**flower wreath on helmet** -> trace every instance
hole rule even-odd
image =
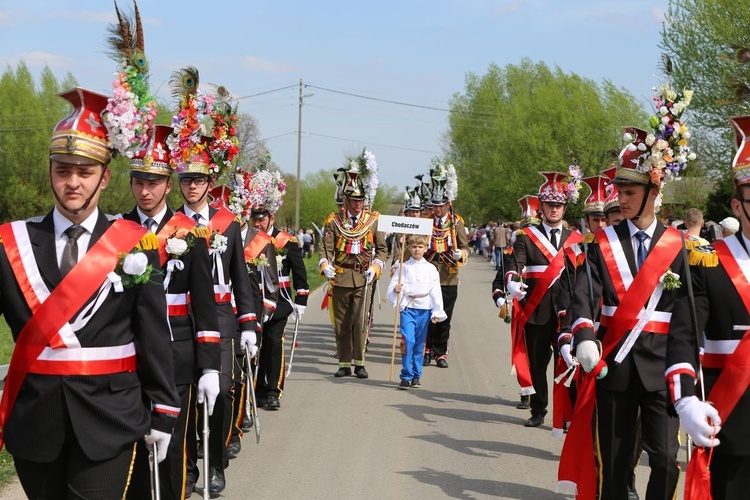
[[[173,97],[178,100],[178,111],[172,118],[173,133],[166,139],[170,150],[170,162],[174,171],[179,174],[186,170],[194,157],[206,148],[206,144],[202,140],[202,136],[206,135],[207,131],[203,121],[206,115],[207,107],[205,96],[198,91],[199,73],[195,67],[187,67],[174,72],[170,79],[170,85]],[[209,166],[209,171],[215,167]]]

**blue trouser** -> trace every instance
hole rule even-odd
[[[410,381],[415,378],[421,378],[425,343],[427,335],[427,329],[430,321],[431,311],[427,309],[406,308],[400,312],[400,327],[404,348],[402,356],[402,367],[400,379]]]

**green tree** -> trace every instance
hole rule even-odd
[[[586,175],[594,175],[610,166],[617,151],[622,147],[622,127],[626,125],[645,126],[647,116],[631,94],[608,81],[601,85],[572,73],[565,73],[559,68],[551,69],[543,62],[536,63],[524,58],[519,65],[508,65],[504,69],[492,63],[485,75],[467,74],[465,91],[452,99],[446,160],[455,164],[459,178],[459,187],[456,208],[465,218],[480,221],[492,219],[510,220],[518,218],[519,208],[517,200],[525,194],[535,194],[543,180],[539,171],[566,171],[573,157],[577,159]],[[580,197],[588,195],[584,187]]]

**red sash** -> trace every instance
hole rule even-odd
[[[47,300],[40,304],[37,300],[27,301],[32,313],[31,317],[24,326],[18,336],[5,382],[5,386],[0,403],[0,428],[4,428],[29,368],[57,334],[61,327],[75,315],[99,288],[109,273],[115,269],[119,261],[119,255],[132,250],[147,230],[138,224],[124,219],[117,219],[51,293]],[[18,283],[23,286],[28,283],[21,261],[15,236],[9,224],[3,224],[0,229],[7,257]],[[32,292],[28,289],[23,291],[25,299]],[[4,442],[0,436],[0,450]]]
[[[275,248],[280,249],[284,247],[291,239],[291,235],[285,231],[281,231],[274,237],[275,241]]]
[[[572,421],[562,450],[558,472],[559,491],[563,484],[577,487],[578,495],[586,499],[596,498],[597,486],[596,469],[593,452],[594,448],[592,426],[592,421],[596,397],[594,373],[588,373],[584,377],[579,389]],[[642,267],[634,278],[632,284],[619,299],[619,304],[615,313],[608,324],[602,347],[602,360],[608,357],[627,331],[631,330],[637,322],[637,315],[647,302],[661,277],[668,268],[682,248],[680,232],[673,228],[667,228],[648,255]],[[622,282],[616,263],[611,259],[604,258],[604,264],[613,283]],[[594,233],[604,254],[611,251],[605,230]]]
[[[222,235],[224,234],[230,225],[235,219],[235,215],[229,210],[223,207],[219,207],[214,215],[209,222],[209,235],[215,231]]]
[[[158,250],[160,258],[160,263],[163,268],[168,259],[168,255],[166,251],[166,243],[168,238],[175,236],[181,238],[185,236],[196,225],[196,221],[182,212],[176,211],[171,218],[156,235],[159,242]]]
[[[553,256],[534,231],[529,228],[524,232],[550,262],[545,271],[537,281],[523,309],[515,304],[519,302],[515,299],[512,320],[514,324],[512,331],[513,340],[512,345],[512,359],[518,381],[521,386],[523,394],[525,388],[532,387],[529,364],[523,334],[526,322],[543,298],[549,289],[559,277],[565,265],[565,257],[572,245],[582,242],[581,234],[573,231],[568,237],[559,251]]]
[[[257,259],[261,252],[271,241],[271,236],[263,231],[258,231],[253,238],[244,249],[245,262],[249,262],[254,259]]]

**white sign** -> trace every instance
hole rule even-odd
[[[378,231],[384,232],[428,235],[432,235],[433,223],[432,219],[397,216],[380,215],[378,219]]]

